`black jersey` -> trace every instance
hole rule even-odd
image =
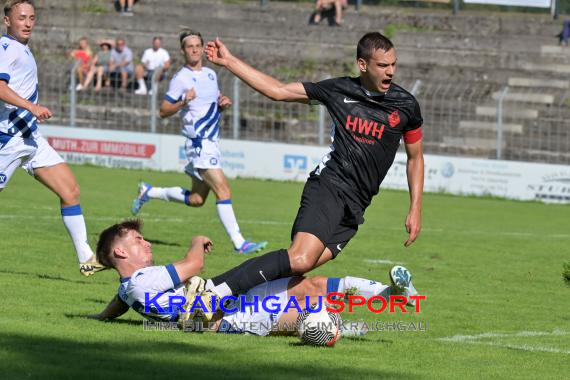
[[[303,83],[309,99],[318,101],[326,107],[333,120],[333,137],[332,150],[319,166],[314,173],[327,178],[334,184],[352,201],[364,209],[370,204],[372,197],[378,193],[380,185],[393,162],[402,137],[410,144],[421,139],[422,118],[419,105],[415,97],[401,87],[393,83],[388,92],[380,96],[373,96],[361,86],[359,78],[342,77],[325,80],[317,83]]]

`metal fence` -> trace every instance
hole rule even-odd
[[[424,144],[426,153],[551,163],[570,164],[570,84],[566,81],[534,81],[513,78],[505,85],[486,83],[454,83],[409,79],[398,83],[415,94],[421,104],[424,121]],[[123,92],[115,88],[105,88],[97,93],[92,89],[76,93],[71,69],[66,70],[41,68],[40,72],[41,102],[51,108],[55,116],[49,123],[80,127],[178,134],[180,130],[180,121],[177,116],[160,120],[157,110],[166,90],[168,78],[156,84],[152,95],[138,96],[131,90]],[[233,107],[223,113],[222,138],[322,145],[329,143],[331,119],[323,107],[271,101],[252,90],[225,70],[218,70],[221,91],[232,98]],[[279,78],[285,81],[296,80],[300,78]]]

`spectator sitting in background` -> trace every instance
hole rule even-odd
[[[570,37],[570,20],[565,20],[563,23],[563,27],[562,31],[558,34],[560,46],[568,46],[568,40]]]
[[[329,20],[329,26],[340,26],[342,23],[342,10],[347,7],[347,0],[316,0],[315,11],[312,16],[309,23],[314,25],[319,24],[323,16],[323,12],[331,10],[334,6],[335,15],[332,21]]]
[[[91,67],[83,84],[81,89],[88,89],[95,75],[97,75],[95,90],[97,92],[101,90],[103,82],[103,79],[105,79],[105,86],[109,88],[110,84],[108,75],[109,73],[109,66],[111,54],[112,44],[108,41],[104,40],[99,42],[100,50],[94,57],[92,61]]]
[[[79,47],[75,49],[70,52],[70,57],[77,61],[81,61],[80,62],[76,69],[76,74],[78,83],[76,87],[78,91],[82,90],[83,88],[82,84],[85,78],[85,75],[89,72],[91,65],[92,55],[92,51],[89,45],[87,38],[83,37],[79,40]]]
[[[120,76],[120,88],[124,91],[127,87],[129,79],[134,74],[133,56],[132,52],[126,45],[125,38],[118,38],[116,41],[115,48],[111,51],[111,55],[109,65],[109,70],[111,79],[116,81],[117,77]]]
[[[134,93],[138,95],[146,95],[149,88],[152,89],[152,81],[153,75],[157,72],[158,81],[163,80],[165,76],[164,73],[170,66],[170,56],[168,52],[160,46],[162,41],[160,37],[154,37],[152,43],[152,47],[145,50],[141,59],[142,63],[136,66],[135,71],[135,75],[139,87]]]
[[[133,5],[138,1],[136,0],[116,0],[115,3],[115,7],[118,12],[122,15],[127,16],[132,16],[134,15],[133,10]]]

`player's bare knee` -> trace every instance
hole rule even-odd
[[[76,183],[60,191],[58,194],[63,204],[72,205],[79,204],[80,196],[80,189],[79,185]]]
[[[294,250],[289,252],[289,257],[290,261],[291,269],[294,274],[303,274],[313,269],[315,264],[315,260],[307,253],[302,251]]]
[[[216,194],[217,200],[226,200],[231,199],[231,190],[229,186],[225,186],[223,185],[216,189]]]
[[[198,194],[194,193],[192,194],[191,194],[189,198],[189,202],[191,207],[199,207],[203,206],[205,202],[205,198]]]

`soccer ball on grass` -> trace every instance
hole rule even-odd
[[[341,325],[342,321],[339,313],[333,313],[327,310],[325,305],[322,305],[321,309],[317,312],[312,312],[306,310],[299,314],[297,321],[298,329],[298,333],[302,341],[306,344],[320,346],[333,346],[340,337],[341,333]],[[311,305],[311,310],[315,310],[317,305]]]

